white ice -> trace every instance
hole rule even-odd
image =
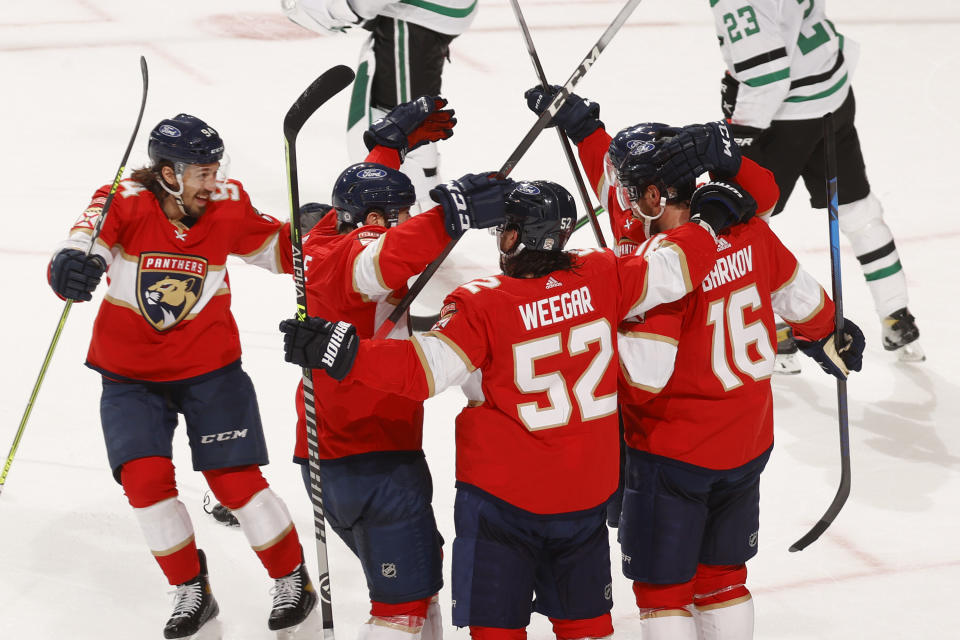
[[[777,446],[763,479],[760,553],[749,565],[759,638],[957,638],[950,612],[960,578],[960,388],[956,269],[959,231],[956,190],[948,185],[960,136],[955,115],[960,75],[960,10],[949,0],[909,2],[833,1],[828,9],[839,30],[863,45],[855,83],[859,127],[870,178],[895,233],[928,361],[918,366],[901,365],[879,346],[879,323],[854,256],[843,240],[844,308],[868,333],[864,370],[849,381],[853,489],[848,504],[821,540],[799,554],[786,549],[819,518],[837,490],[839,461],[834,382],[808,361],[801,376],[775,379]],[[317,38],[284,22],[275,0],[124,2],[117,0],[4,0],[0,14],[0,174],[4,228],[0,257],[3,288],[0,456],[12,441],[63,306],[44,281],[48,256],[98,186],[112,180],[133,125],[140,94],[139,55],[149,59],[151,80],[147,111],[129,166],[145,164],[146,133],[156,121],[186,110],[219,128],[232,158],[231,174],[243,181],[260,210],[288,217],[281,120],[293,100],[319,73],[336,63],[353,64],[363,35]],[[0,638],[157,638],[170,608],[165,581],[148,552],[125,498],[108,471],[98,422],[99,377],[83,366],[97,302],[74,305],[0,498]],[[707,2],[644,1],[577,90],[599,101],[609,130],[650,119],[682,124],[719,118],[720,58]],[[536,79],[507,1],[484,0],[473,29],[454,42],[443,90],[460,118],[454,139],[442,145],[445,176],[500,167],[533,121],[520,96]],[[245,366],[255,382],[274,463],[264,470],[295,516],[311,568],[315,566],[311,511],[291,457],[294,419],[293,394],[299,372],[282,361],[277,322],[294,311],[291,281],[231,261],[234,311],[241,329]],[[200,509],[205,480],[192,470],[181,433],[175,442],[179,487],[208,558],[225,639],[266,639],[270,581],[239,531],[215,524]],[[621,6],[614,1],[527,0],[523,4],[548,76],[557,83],[567,78]],[[299,146],[302,199],[326,200],[335,175],[347,162],[342,136],[348,97],[344,93],[318,112],[305,128]],[[446,539],[448,583],[453,501],[452,420],[464,400],[453,389],[428,402],[425,446],[434,476],[436,513]],[[826,216],[811,211],[800,188],[773,226],[820,281],[830,288]],[[368,614],[367,595],[358,562],[333,536],[329,546],[337,636],[352,639]],[[551,178],[574,187],[554,134],[546,131],[517,167],[514,177]],[[488,235],[472,232],[446,285],[494,269],[494,249]],[[637,623],[628,582],[622,578],[612,535],[616,638],[636,637]],[[530,638],[552,638],[548,623],[535,615]],[[594,244],[588,229],[575,234],[572,245]],[[438,304],[442,292],[433,288],[423,309]],[[449,622],[450,591],[444,587],[441,601]],[[469,636],[447,624],[449,639]]]

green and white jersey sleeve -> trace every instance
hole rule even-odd
[[[796,120],[817,118],[838,108],[848,95],[853,64],[844,57],[844,38],[825,16],[824,0],[709,0],[714,17],[721,51],[729,73],[739,82],[732,122],[764,129],[770,125],[771,120]]]
[[[415,24],[437,32],[449,35],[458,35],[464,32],[471,24],[476,14],[478,0],[349,0],[351,7],[361,18],[370,19],[378,15],[394,18]]]

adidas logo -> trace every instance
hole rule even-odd
[[[717,252],[721,252],[727,249],[731,248],[731,244],[722,236],[717,238]]]
[[[545,288],[548,289],[554,288],[562,286],[562,283],[557,280],[551,275],[546,283]]]

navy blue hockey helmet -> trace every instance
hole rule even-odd
[[[411,207],[416,201],[415,190],[409,178],[401,172],[380,164],[364,162],[351,165],[340,174],[335,183],[332,194],[332,203],[337,212],[338,223],[356,226],[362,225],[367,214],[374,210],[382,213],[387,220],[387,227],[395,225],[402,210]]]
[[[656,185],[665,198],[685,200],[691,196],[696,184],[692,182],[676,185],[665,185],[659,175],[659,168],[653,159],[663,142],[677,133],[677,129],[663,123],[649,122],[628,127],[617,133],[610,143],[605,161],[605,177],[609,185],[615,185],[619,202],[624,209],[630,209],[630,203],[638,200],[649,185]]]
[[[518,182],[507,198],[505,205],[506,220],[503,228],[514,227],[518,229],[523,247],[536,250],[561,251],[572,233],[575,225],[577,215],[575,201],[569,192],[562,186],[553,182],[542,180]]]
[[[224,152],[224,144],[217,131],[200,119],[190,115],[181,113],[172,118],[161,120],[149,134],[148,154],[152,163],[156,165],[163,161],[187,164],[206,164],[218,162],[222,159]]]

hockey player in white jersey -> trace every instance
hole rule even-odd
[[[773,215],[782,211],[796,183],[802,177],[814,209],[827,207],[821,117],[833,112],[836,132],[839,202],[839,227],[853,247],[881,319],[883,348],[896,352],[901,361],[920,361],[926,359],[917,339],[920,333],[909,309],[906,280],[891,230],[884,221],[881,204],[869,187],[854,120],[856,103],[850,82],[857,56],[857,44],[839,33],[825,15],[824,0],[710,0],[721,50],[727,69],[722,82],[722,109],[744,154],[774,172],[782,195]],[[789,348],[790,337],[779,346]]]
[[[347,141],[352,162],[361,162],[368,152],[361,139],[361,134],[376,120],[398,105],[424,95],[441,95],[441,77],[451,41],[469,27],[476,13],[477,0],[434,0],[430,2],[386,0],[281,0],[282,9],[290,20],[303,27],[324,35],[342,33],[355,26],[368,30],[371,34],[361,49],[347,123]],[[404,158],[402,170],[413,182],[423,211],[435,205],[427,196],[429,190],[440,183],[437,145],[432,143],[415,149]]]

